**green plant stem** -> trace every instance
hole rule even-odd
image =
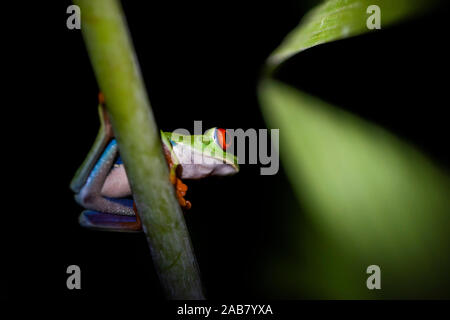
[[[168,168],[162,152],[160,137],[151,109],[120,3],[115,0],[76,0],[73,2],[81,8],[81,29],[99,86],[104,94],[107,107],[136,203],[137,207],[150,248],[151,254],[162,285],[169,299],[204,299],[197,264],[181,209],[175,197],[173,186],[170,184]]]

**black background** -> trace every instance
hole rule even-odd
[[[14,217],[8,244],[13,253],[13,270],[7,280],[12,295],[55,299],[76,297],[127,299],[138,297],[164,298],[143,235],[108,233],[85,230],[78,226],[77,218],[82,209],[75,203],[68,185],[75,171],[86,155],[98,131],[97,102],[98,87],[79,31],[66,29],[68,1],[56,1],[52,4],[39,5],[33,13],[39,22],[35,28],[28,26],[14,44],[24,45],[21,72],[27,76],[12,80],[20,90],[19,100],[24,101],[28,130],[20,140],[21,150],[26,145],[26,163],[32,174],[21,172],[14,189],[19,197],[16,204],[22,214]],[[193,120],[202,120],[204,129],[215,126],[227,128],[265,128],[255,92],[264,60],[277,46],[285,34],[293,28],[313,1],[305,2],[286,0],[257,2],[172,2],[165,4],[142,1],[127,1],[124,8],[156,120],[161,129],[168,131],[178,128],[193,130]],[[447,126],[449,51],[446,46],[448,6],[414,21],[367,35],[323,45],[306,51],[299,59],[293,59],[279,70],[276,77],[383,126],[421,148],[440,165],[448,168]],[[284,298],[265,291],[255,272],[269,252],[277,252],[287,245],[282,232],[286,218],[280,208],[287,203],[292,203],[293,194],[282,168],[276,176],[260,176],[258,165],[243,165],[239,174],[233,177],[190,182],[187,197],[193,204],[192,210],[185,215],[208,298],[219,300],[237,298]],[[82,291],[69,291],[66,287],[66,267],[72,264],[80,265],[82,272]],[[20,22],[11,25],[18,28]]]

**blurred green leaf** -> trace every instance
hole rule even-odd
[[[423,13],[426,9],[431,7],[436,2],[433,0],[329,0],[316,7],[308,13],[297,27],[290,32],[278,48],[272,53],[267,62],[269,66],[274,67],[281,63],[288,58],[306,49],[320,44],[345,38],[365,33],[371,31],[366,27],[366,22],[371,14],[367,12],[367,8],[372,5],[377,5],[381,11],[381,27],[383,28],[389,25],[419,13]]]
[[[265,80],[259,85],[260,100],[264,116],[270,128],[280,128],[280,147],[281,159],[299,202],[308,213],[309,225],[303,225],[293,210],[290,214],[292,223],[290,235],[293,246],[291,253],[272,261],[269,278],[274,280],[273,288],[281,288],[295,297],[306,295],[322,298],[359,298],[376,297],[377,293],[366,289],[366,267],[374,263],[382,268],[382,298],[439,297],[449,278],[447,274],[449,266],[450,185],[448,175],[415,149],[404,143],[388,132],[366,121],[274,80]]]
[[[268,282],[269,290],[273,297],[302,298],[409,298],[449,297],[447,271],[450,266],[448,255],[450,240],[448,229],[450,221],[450,183],[448,174],[415,149],[381,128],[286,85],[268,78],[261,81],[259,95],[264,116],[269,127],[280,128],[280,148],[282,164],[294,190],[298,204],[283,204],[283,211],[289,211],[289,221],[285,230],[289,241],[285,251],[270,255],[263,278]],[[410,0],[328,0],[310,11],[266,61],[270,71],[288,58],[308,48],[321,44],[369,32],[366,23],[371,13],[366,12],[369,6],[376,5],[381,9],[381,28],[427,11],[436,1]],[[366,286],[366,268],[373,264],[380,265],[382,272],[382,290],[369,291]]]

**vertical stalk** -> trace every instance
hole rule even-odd
[[[154,262],[162,285],[169,299],[204,299],[196,260],[180,206],[176,200],[173,187],[170,183],[167,165],[162,152],[160,134],[155,123],[121,6],[117,0],[77,0],[73,2],[81,8],[81,28],[90,58],[100,87],[105,96],[105,100],[122,157]]]

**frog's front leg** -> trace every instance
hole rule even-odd
[[[176,196],[179,203],[182,208],[187,210],[191,208],[191,202],[185,199],[184,197],[188,188],[186,184],[183,183],[178,177],[177,169],[181,169],[179,163],[174,163],[171,154],[170,150],[166,147],[163,140],[163,149],[165,158],[167,163],[169,167],[169,180],[175,187]]]
[[[185,199],[184,197],[188,188],[187,185],[182,182],[182,180],[177,177],[176,177],[174,182],[172,183],[175,185],[176,193],[177,198],[179,203],[181,207],[188,210],[189,209],[192,207],[191,202]]]

